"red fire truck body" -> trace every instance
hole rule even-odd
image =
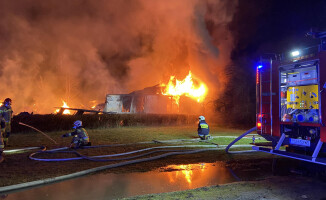
[[[326,157],[322,158],[322,152],[326,152],[326,136],[326,55],[325,40],[322,39],[322,44],[316,47],[304,49],[301,53],[294,52],[291,59],[284,57],[276,59],[261,59],[257,68],[256,87],[256,101],[257,105],[256,120],[257,133],[272,143],[272,148],[254,146],[252,149],[278,155],[320,164],[326,165]]]

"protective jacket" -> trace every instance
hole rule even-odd
[[[200,120],[198,126],[198,135],[209,135],[209,127],[205,120]]]
[[[2,105],[0,108],[0,120],[1,128],[0,145],[0,152],[4,147],[9,145],[9,137],[11,133],[11,121],[13,116],[13,112],[11,106],[9,105]]]
[[[79,127],[77,128],[76,128],[74,132],[68,133],[64,135],[64,137],[73,136],[74,136],[71,143],[74,143],[76,146],[77,147],[81,146],[86,145],[89,143],[89,137],[87,132],[84,128],[80,127]]]
[[[1,120],[8,123],[9,122],[11,122],[13,112],[11,106],[7,106],[3,105],[0,108],[0,112]]]

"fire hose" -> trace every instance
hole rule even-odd
[[[234,151],[230,152],[229,150],[234,144],[245,136],[252,132],[258,130],[256,129],[258,128],[254,127],[244,133],[234,140],[227,146],[225,150],[227,154],[228,153],[242,153],[257,152],[253,150],[238,151]]]
[[[29,125],[25,124],[21,122],[18,123],[21,125],[26,126],[33,129],[42,134],[46,137],[52,141],[56,144],[58,143],[50,137],[48,135],[41,131],[37,129],[36,128]]]
[[[118,154],[95,156],[85,156],[74,150],[72,151],[66,151],[68,147],[59,148],[50,150],[46,150],[45,146],[41,151],[30,154],[29,158],[33,160],[50,162],[48,161],[63,161],[85,159],[95,161],[108,161],[129,160],[122,162],[106,165],[85,170],[57,177],[34,181],[10,186],[0,187],[0,193],[13,191],[27,188],[56,182],[74,178],[85,175],[104,170],[128,165],[143,162],[150,161],[170,156],[177,155],[182,155],[200,153],[205,151],[218,150],[222,150],[226,146],[224,145],[219,146],[215,145],[185,145],[181,146],[163,146],[147,148]],[[35,158],[34,156],[41,153],[55,153],[60,151],[64,152],[73,153],[79,157],[72,158],[52,159],[47,159]],[[206,147],[205,149],[193,150],[188,149],[172,150],[158,150],[149,152],[145,152],[146,151],[155,149],[170,148],[192,148],[195,147]],[[143,154],[128,157],[124,158],[110,159],[100,159],[98,158],[113,157],[122,156],[134,154],[135,153],[144,152]],[[117,146],[121,146],[126,144],[117,144],[115,145],[108,145],[96,146],[84,147],[87,148],[110,147]],[[168,152],[163,154],[145,158],[141,158],[140,157],[159,152]],[[246,147],[249,145],[233,145],[239,147]],[[235,142],[231,145],[227,145],[227,150],[232,146]],[[215,148],[207,148],[207,147],[213,147]],[[138,159],[133,159],[135,158],[140,158]]]
[[[115,157],[128,155],[147,151],[151,150],[169,148],[185,148],[204,147],[212,147],[216,148],[216,145],[185,145],[181,146],[163,146],[153,147],[132,151],[123,153],[107,155],[91,156],[85,156],[81,154],[75,150],[65,151],[59,151],[62,150],[66,150],[69,148],[67,147],[56,149],[46,151],[44,150],[36,152],[33,153],[28,156],[32,160],[49,162],[53,162],[68,161],[85,159],[95,161],[100,161],[102,162],[111,161],[126,160],[140,157],[154,153],[168,151],[166,150],[153,151],[138,155],[124,158],[114,159],[101,159],[99,158]],[[33,157],[38,154],[43,154],[46,153],[72,153],[80,157],[52,159],[37,158]],[[186,151],[190,151],[188,150],[167,150],[170,151],[179,151],[181,152]],[[102,146],[93,146],[92,148],[100,147],[104,147]],[[217,150],[215,149],[208,149],[206,148],[206,150]],[[84,147],[87,148],[89,147]]]

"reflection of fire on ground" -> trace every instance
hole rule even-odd
[[[169,180],[169,184],[178,187],[181,185],[185,188],[194,188],[205,185],[207,186],[211,184],[212,178],[219,183],[223,184],[229,182],[235,178],[233,177],[225,166],[225,164],[221,162],[215,163],[205,163],[193,164],[173,165],[169,165],[163,168],[163,171],[167,173],[164,178]]]
[[[192,182],[193,174],[193,170],[196,169],[201,169],[201,172],[204,172],[205,168],[205,164],[190,164],[186,165],[172,165],[165,167],[169,169],[170,168],[176,170],[177,170],[175,174],[169,174],[169,179],[170,183],[174,183],[177,178],[184,178],[190,185]]]

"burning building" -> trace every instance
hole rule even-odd
[[[193,80],[191,76],[191,71],[188,75],[184,80],[179,81],[172,75],[168,84],[159,84],[152,87],[148,87],[141,90],[135,91],[128,94],[108,94],[106,97],[104,112],[129,113],[140,113],[163,114],[199,114],[203,112],[203,108],[202,103],[207,92],[206,86],[202,83],[196,87]]]

